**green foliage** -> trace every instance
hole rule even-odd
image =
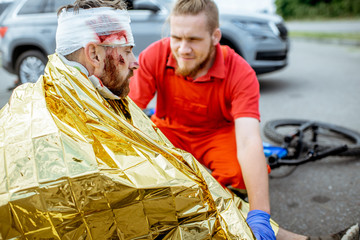
[[[350,17],[360,17],[360,0],[274,0],[277,7],[277,13],[285,19],[291,19],[314,18],[327,18]]]

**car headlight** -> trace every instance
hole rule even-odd
[[[240,20],[236,19],[238,20],[233,20],[234,25],[242,29],[243,30],[248,32],[253,36],[257,38],[265,38],[270,35],[268,34],[274,34],[277,36],[279,35],[279,31],[274,22],[264,22],[250,21]]]

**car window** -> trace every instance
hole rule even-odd
[[[46,13],[51,13],[55,12],[61,7],[65,5],[71,4],[76,0],[28,0],[22,7],[18,14],[21,15],[29,14]]]
[[[47,0],[47,3],[44,10],[44,13],[48,13],[57,12],[57,10],[61,7],[65,5],[71,4],[76,0]]]
[[[54,7],[54,0],[46,0],[46,1],[43,12],[41,13],[48,13],[55,12]]]
[[[55,12],[57,12],[59,8],[65,5],[73,4],[75,0],[53,0],[54,4],[54,8]]]
[[[127,8],[130,11],[156,11],[161,9],[161,5],[158,1],[154,0],[126,0]]]
[[[27,1],[26,1],[24,5],[23,5],[18,13],[18,15],[35,14],[39,13],[43,13],[47,3],[47,0],[29,0]]]
[[[5,10],[5,9],[13,2],[3,2],[5,3],[0,3],[0,16]]]

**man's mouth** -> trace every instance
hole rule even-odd
[[[192,57],[180,57],[182,60],[187,61],[195,59]]]

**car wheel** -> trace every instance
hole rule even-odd
[[[16,72],[18,76],[21,83],[25,83],[29,82],[33,83],[37,81],[40,75],[42,75],[44,71],[47,60],[46,56],[39,51],[35,50],[30,50],[21,54],[18,58],[16,62]]]

